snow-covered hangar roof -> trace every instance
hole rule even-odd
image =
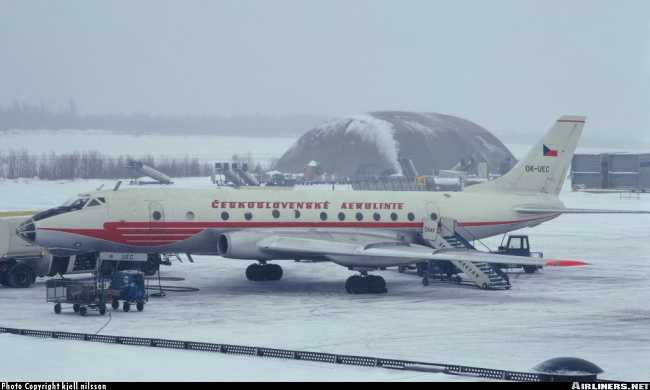
[[[278,161],[275,168],[285,172],[302,172],[305,165],[314,160],[319,162],[324,172],[345,176],[353,176],[369,169],[377,172],[390,173],[400,173],[401,169],[397,158],[410,158],[420,174],[431,174],[433,169],[451,169],[462,158],[472,157],[476,160],[487,161],[491,172],[498,172],[506,160],[514,161],[512,154],[499,140],[483,127],[464,119],[444,114],[394,111],[380,111],[366,114],[350,116],[325,123],[309,131],[299,138],[294,144]]]

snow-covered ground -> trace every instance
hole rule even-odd
[[[67,153],[89,151],[98,151],[107,155],[129,155],[137,157],[146,155],[182,158],[188,156],[204,161],[219,160],[229,160],[235,153],[244,156],[250,153],[254,160],[267,163],[270,159],[279,157],[296,139],[291,137],[251,137],[198,135],[194,134],[178,135],[130,134],[100,130],[43,130],[23,131],[15,130],[13,131],[0,131],[0,152],[6,152],[10,150],[28,150],[31,154]]]
[[[576,356],[595,362],[605,370],[604,378],[646,380],[650,379],[650,215],[566,215],[525,232],[531,235],[533,250],[543,250],[548,258],[583,259],[591,264],[581,268],[548,268],[535,275],[519,274],[510,276],[514,287],[508,291],[485,291],[465,286],[434,284],[424,288],[417,277],[390,270],[383,272],[390,293],[378,296],[349,296],[344,289],[344,281],[352,272],[330,263],[304,264],[281,262],[286,274],[281,281],[257,283],[246,281],[243,270],[250,262],[198,256],[195,263],[177,263],[162,269],[163,276],[183,277],[185,281],[168,283],[201,288],[196,293],[170,293],[164,298],[153,298],[142,313],[113,311],[111,321],[101,333],[217,342],[454,363],[523,371],[546,359],[559,356]],[[0,337],[0,378],[40,380],[82,377],[86,379],[117,380],[167,379],[182,380],[273,380],[277,379],[326,380],[454,380],[447,376],[242,357],[215,354],[50,340],[45,341],[6,335]],[[0,326],[95,332],[105,324],[108,318],[91,315],[85,318],[67,313],[56,315],[45,301],[44,278],[28,290],[0,289]],[[56,205],[75,193],[96,188],[102,181],[88,180],[68,182],[16,181],[0,181],[0,210],[38,209]],[[650,195],[642,193],[638,199],[621,199],[619,195],[575,193],[564,190],[562,197],[568,207],[650,209]],[[209,178],[180,179],[177,185],[210,186]],[[501,238],[486,241],[494,248]],[[77,368],[82,361],[94,361],[81,369]]]

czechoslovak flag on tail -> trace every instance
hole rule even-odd
[[[556,157],[558,156],[558,152],[557,149],[552,149],[546,145],[543,145],[543,156],[550,157]]]

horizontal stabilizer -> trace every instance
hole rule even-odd
[[[650,211],[644,210],[619,210],[597,209],[589,209],[567,208],[546,208],[524,207],[518,207],[513,210],[523,214],[650,214]]]

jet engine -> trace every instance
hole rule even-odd
[[[217,247],[220,255],[227,258],[262,260],[268,260],[272,258],[269,254],[262,251],[258,248],[258,242],[267,237],[268,235],[260,232],[248,231],[235,231],[237,232],[232,232],[220,234],[217,239]]]

